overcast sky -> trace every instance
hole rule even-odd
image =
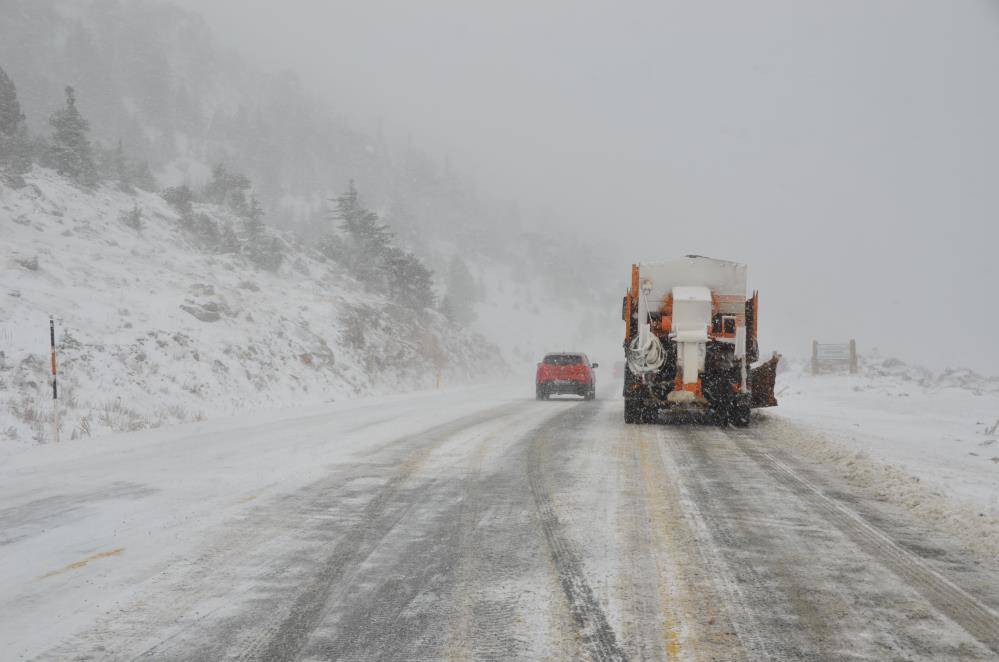
[[[999,4],[985,0],[878,0],[715,2],[469,2],[462,0],[407,2],[300,0],[182,0],[205,15],[226,43],[268,67],[293,68],[340,111],[372,129],[380,119],[390,137],[412,134],[416,141],[473,176],[479,188],[611,238],[606,258],[620,265],[622,286],[631,260],[657,260],[693,252],[749,263],[751,284],[762,291],[765,345],[801,355],[814,337],[828,341],[856,336],[862,351],[874,345],[936,368],[960,363],[998,374],[999,280]]]

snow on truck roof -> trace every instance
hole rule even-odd
[[[650,267],[679,265],[684,264],[689,264],[695,262],[702,262],[714,263],[720,265],[729,265],[733,267],[738,267],[745,268],[746,264],[733,261],[692,254],[681,257],[669,260],[652,262],[642,262],[638,263],[639,267],[645,266]]]
[[[672,291],[672,287],[685,286],[696,286],[707,287],[718,294],[746,296],[746,264],[694,255],[687,256],[664,262],[645,262],[637,264],[640,284],[650,289],[649,295],[652,300],[660,300]]]

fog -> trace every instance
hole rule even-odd
[[[999,11],[992,2],[792,2],[469,3],[456,0],[410,3],[287,0],[279,5],[265,0],[183,0],[186,6],[202,13],[228,45],[269,68],[291,68],[338,110],[367,127],[379,125],[396,141],[413,135],[496,198],[516,200],[530,221],[594,236],[625,287],[630,262],[697,253],[749,263],[751,287],[761,289],[764,345],[793,354],[805,354],[812,338],[828,341],[856,337],[862,351],[874,347],[935,368],[959,364],[999,374],[999,351],[991,337],[999,319],[992,289],[999,280],[996,264],[999,154],[999,89],[993,83],[999,60]]]

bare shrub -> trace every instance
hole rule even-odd
[[[73,435],[77,435],[81,438],[85,436],[89,438],[92,434],[91,423],[91,419],[89,415],[81,417],[75,430]]]
[[[148,423],[139,413],[123,404],[120,399],[106,401],[101,407],[98,413],[98,423],[116,432],[141,430],[148,427]]]
[[[65,409],[75,409],[79,408],[79,398],[75,387],[60,379],[59,386],[59,397],[58,399],[61,407]]]
[[[30,395],[23,395],[17,400],[11,400],[9,403],[9,410],[17,419],[26,424],[30,425],[39,422],[42,418],[42,414],[35,400]]]
[[[378,330],[381,321],[377,310],[364,305],[344,305],[339,318],[344,327],[341,336],[341,341],[348,347],[355,350],[363,350],[367,344],[366,336],[369,332]]]
[[[15,256],[14,261],[21,267],[31,271],[38,271],[39,267],[38,256]]]

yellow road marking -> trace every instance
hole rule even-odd
[[[49,572],[38,579],[44,579],[72,570],[78,569],[84,567],[92,561],[113,556],[120,556],[126,548],[122,547],[111,550],[97,553],[83,559],[70,564],[60,569]]]
[[[675,543],[671,538],[671,533],[678,528],[678,514],[674,504],[667,505],[667,500],[663,492],[668,480],[662,467],[655,455],[657,449],[646,428],[638,428],[638,448],[642,485],[648,513],[652,527],[652,534],[656,549],[660,552],[654,555],[659,578],[658,585],[663,616],[662,629],[664,637],[664,648],[668,660],[679,660],[681,647],[678,631],[682,616],[682,599],[676,594],[675,579],[670,579],[671,574],[660,554],[668,554],[675,547]]]
[[[705,565],[698,552],[700,543],[687,518],[677,482],[679,469],[668,462],[664,444],[666,436],[654,428],[643,426],[635,430],[645,496],[656,549],[655,559],[660,579],[659,585],[663,609],[663,639],[667,659],[717,660],[722,659],[734,662],[747,660],[747,656],[732,627],[714,583],[713,571]],[[698,443],[695,438],[682,443]]]

